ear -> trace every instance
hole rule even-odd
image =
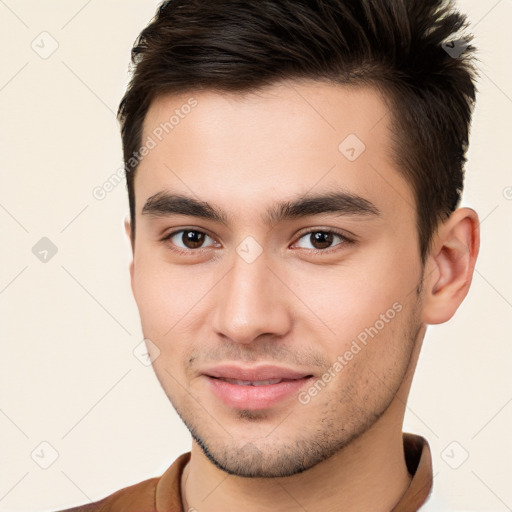
[[[127,216],[124,221],[125,234],[128,239],[129,240],[132,254],[131,260],[129,264],[129,268],[130,276],[132,284],[132,289],[133,287],[134,269],[134,242],[132,234],[131,225],[130,221],[128,216]]]
[[[424,290],[424,300],[422,312],[422,321],[428,324],[438,324],[448,321],[455,313],[467,294],[469,290],[479,249],[480,239],[479,221],[477,213],[469,208],[459,208],[446,221],[441,224],[434,238],[431,249],[425,267]]]

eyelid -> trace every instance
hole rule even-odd
[[[215,237],[211,235],[208,231],[202,228],[200,229],[195,227],[187,226],[183,226],[183,227],[172,229],[168,232],[161,236],[163,237],[159,240],[164,240],[169,238],[181,232],[188,231],[196,232],[204,234],[208,236],[213,239],[215,238]]]
[[[347,231],[337,228],[329,227],[325,227],[319,226],[321,227],[307,228],[303,231],[299,231],[299,233],[295,235],[297,239],[308,234],[319,232],[333,233],[338,235],[348,240],[356,241],[357,237],[353,234]]]

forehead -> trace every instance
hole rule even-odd
[[[414,203],[412,191],[397,170],[392,158],[391,115],[387,103],[374,88],[336,85],[317,82],[304,81],[280,83],[248,94],[209,91],[196,91],[175,95],[162,95],[153,101],[144,120],[142,142],[152,146],[140,162],[135,181],[137,213],[141,210],[145,199],[163,190],[188,194],[210,202],[222,203],[228,208],[267,208],[271,199],[285,199],[313,192],[332,191],[341,189],[368,199],[384,209],[401,207],[409,210]]]

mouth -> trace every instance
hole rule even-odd
[[[203,374],[209,384],[209,391],[225,405],[231,408],[251,410],[261,410],[275,406],[296,395],[302,387],[306,386],[314,376],[312,374],[287,368],[267,365],[263,366],[247,367],[228,365],[223,365],[205,370]]]

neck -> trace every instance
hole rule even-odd
[[[183,474],[182,483],[182,493],[185,511],[197,509],[206,512],[222,510],[238,510],[242,504],[245,512],[281,511],[286,512],[312,510],[354,512],[362,510],[371,510],[375,512],[389,512],[405,492],[410,483],[411,477],[407,470],[404,456],[401,421],[394,421],[403,405],[395,399],[384,415],[367,431],[333,456],[302,473],[288,477],[276,478],[245,478],[227,474],[212,464],[197,444],[193,442],[191,459]]]

